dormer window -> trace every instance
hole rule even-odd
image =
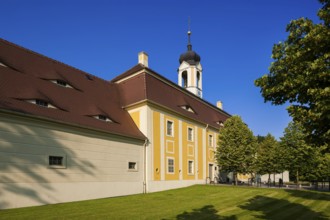
[[[67,83],[64,81],[60,80],[56,80],[56,82],[57,84],[62,86],[65,87],[67,86]]]
[[[93,117],[95,118],[102,121],[109,122],[113,122],[111,119],[104,115],[97,115]]]
[[[223,121],[217,121],[216,123],[221,127],[225,126],[224,125]]]
[[[53,108],[57,109],[57,107],[53,105],[46,101],[39,99],[35,99],[31,100],[25,100],[26,102],[34,104],[42,107],[49,108]]]
[[[48,102],[41,100],[37,99],[35,102],[37,106],[38,105],[44,107],[48,107]]]
[[[63,80],[58,79],[56,80],[52,80],[50,81],[60,86],[68,88],[74,88],[72,86],[67,83],[67,82]]]
[[[187,105],[183,106],[181,106],[181,108],[192,113],[195,113],[191,107]]]

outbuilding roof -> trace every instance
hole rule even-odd
[[[97,130],[113,134],[144,140],[146,138],[134,123],[127,111],[122,108],[121,97],[118,85],[104,80],[85,72],[39,54],[4,40],[0,38],[0,109],[44,118]]]

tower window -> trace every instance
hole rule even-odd
[[[197,85],[196,85],[199,89],[201,87],[200,84],[200,72],[197,72]]]
[[[185,72],[182,72],[182,87],[187,88],[188,84],[187,86],[188,83],[187,82],[187,71],[183,71]]]

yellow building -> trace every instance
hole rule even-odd
[[[224,122],[230,115],[221,109],[221,105],[217,107],[202,99],[202,68],[199,55],[193,51],[189,39],[187,52],[180,56],[180,65],[178,71],[178,84],[172,82],[148,67],[148,55],[144,52],[140,52],[138,64],[109,82],[6,41],[0,39],[0,156],[1,160],[0,173],[0,209],[98,198],[158,191],[214,181],[218,174],[218,168],[214,157],[218,132]]]

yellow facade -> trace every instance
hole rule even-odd
[[[202,180],[209,176],[209,164],[217,165],[215,163],[214,153],[216,148],[217,131],[212,131],[199,123],[182,118],[178,115],[171,114],[167,112],[153,109],[152,114],[152,168],[152,180],[156,181],[171,180]],[[173,134],[169,136],[167,129],[168,122],[173,124]],[[213,145],[209,147],[209,135],[213,135]],[[175,164],[168,164],[170,159]],[[173,170],[168,167],[173,165]],[[138,117],[135,113],[132,117]],[[134,121],[138,121],[135,118]]]
[[[179,126],[178,124],[179,122],[177,118],[168,116],[166,115],[164,118],[163,127],[166,129],[163,129],[163,133],[165,142],[165,152],[164,156],[165,166],[165,180],[178,180],[179,178],[179,174],[181,171],[179,167]],[[166,130],[167,126],[166,126],[168,121],[173,123],[173,135],[168,135]],[[169,163],[168,165],[169,159],[173,159],[174,161],[174,172],[169,172]]]
[[[140,113],[141,112],[138,111],[130,113],[130,115],[137,126],[139,129],[140,127]]]
[[[161,180],[161,152],[160,139],[161,141],[160,134],[160,129],[153,129],[153,144],[152,142],[153,148],[153,163],[154,161],[153,168],[154,166],[153,173],[153,179],[158,181]],[[153,124],[154,128],[160,128],[160,113],[158,112],[153,112]]]
[[[140,104],[136,109],[132,108],[130,110],[130,114],[133,120],[141,130],[141,122],[145,120],[152,120],[151,126],[147,132],[150,140],[151,154],[151,158],[150,162],[152,165],[151,180],[156,181],[190,180],[197,180],[201,181],[210,176],[211,175],[212,181],[216,173],[217,165],[215,161],[216,141],[217,143],[218,132],[214,129],[189,119],[181,117],[180,115],[160,108],[152,108],[151,114],[146,114],[140,110],[144,107],[148,108],[148,104],[144,102],[144,106]],[[171,130],[172,134],[168,134],[168,123],[172,124],[173,128]],[[145,118],[146,116],[152,119]]]

